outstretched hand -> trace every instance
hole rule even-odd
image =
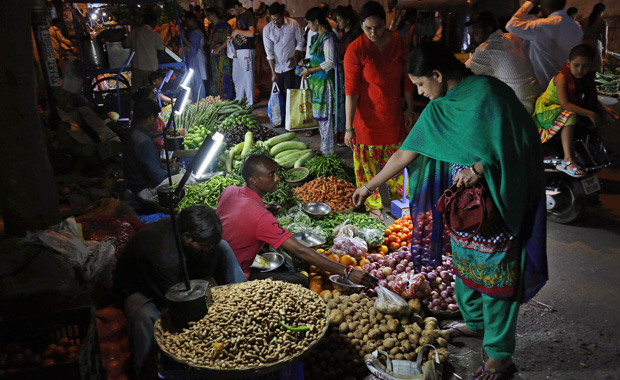
[[[352,200],[355,207],[358,207],[362,205],[365,201],[371,194],[366,188],[366,187],[362,186],[362,187],[357,188],[352,196]]]

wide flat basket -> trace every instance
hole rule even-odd
[[[256,376],[266,374],[286,367],[299,360],[311,351],[321,340],[325,335],[329,327],[329,310],[322,300],[321,303],[324,306],[325,324],[317,339],[309,345],[303,350],[293,355],[275,362],[253,367],[244,367],[233,369],[224,369],[205,366],[200,366],[189,363],[182,358],[178,357],[167,350],[162,343],[164,331],[170,331],[171,321],[166,310],[159,319],[155,322],[154,329],[154,337],[161,351],[174,361],[186,365],[192,370],[209,377],[228,378],[226,379],[235,378]],[[227,287],[237,286],[236,284],[212,287],[214,299],[218,292]],[[310,292],[312,296],[320,298],[317,293],[305,288],[301,288],[305,291]]]

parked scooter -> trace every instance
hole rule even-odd
[[[599,193],[601,188],[599,180],[595,174],[602,169],[611,165],[605,148],[601,141],[596,138],[590,133],[575,134],[575,160],[586,172],[587,176],[580,178],[573,177],[557,169],[563,159],[564,155],[559,135],[543,144],[546,185],[546,204],[548,220],[558,223],[565,224],[573,222],[583,215],[588,204],[597,203]]]

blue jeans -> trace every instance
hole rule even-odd
[[[151,350],[155,348],[154,331],[154,324],[160,316],[161,312],[155,304],[152,299],[147,297],[140,292],[136,292],[125,299],[124,306],[125,313],[127,318],[130,337],[133,349],[132,356],[133,364],[136,375],[136,379],[141,379],[144,374],[144,366]],[[209,259],[208,263],[211,274],[215,280],[220,285],[235,283],[246,282],[247,280],[232,250],[227,242],[223,240],[209,253]]]

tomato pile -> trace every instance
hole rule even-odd
[[[413,226],[411,218],[408,214],[397,220],[385,229],[385,234],[384,245],[389,247],[390,249],[395,250],[411,245],[413,233]]]

